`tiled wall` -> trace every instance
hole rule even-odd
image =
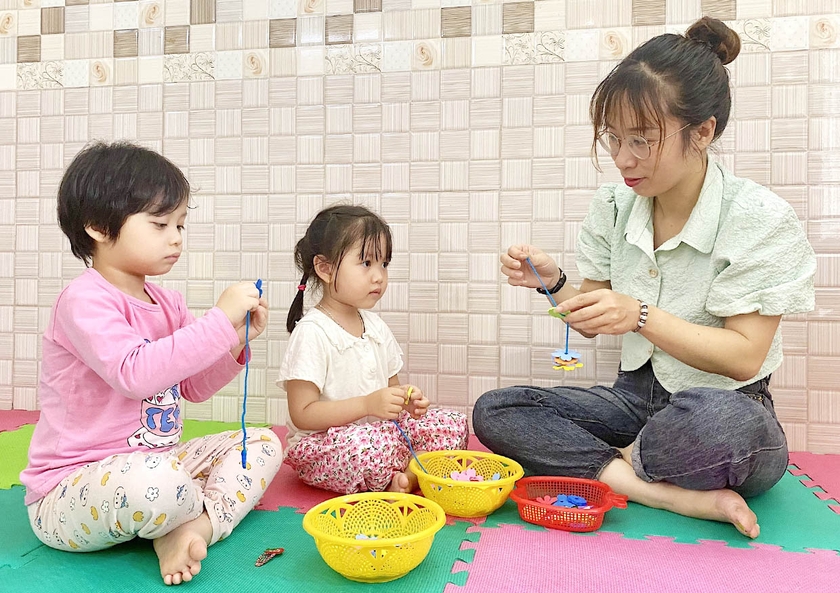
[[[608,158],[600,175],[589,160],[588,100],[598,81],[635,45],[664,31],[681,31],[703,13],[725,19],[743,35],[743,52],[733,65],[734,117],[720,145],[721,157],[739,174],[770,186],[794,205],[819,256],[816,312],[783,321],[787,360],[772,380],[778,409],[793,448],[837,452],[840,441],[840,0],[544,0],[503,3],[453,0],[0,0],[0,408],[35,408],[40,337],[56,294],[80,271],[55,222],[55,192],[64,166],[89,139],[131,138],[163,152],[184,169],[197,191],[188,223],[187,254],[162,283],[183,291],[197,314],[211,306],[222,289],[233,280],[264,278],[273,314],[266,338],[255,341],[248,416],[253,421],[284,422],[284,395],[273,385],[285,346],[284,317],[298,278],[291,259],[294,244],[317,209],[340,199],[364,203],[381,212],[394,228],[397,248],[390,287],[379,309],[406,350],[406,378],[422,386],[436,403],[467,410],[482,392],[501,385],[610,382],[617,368],[619,339],[572,340],[583,353],[584,368],[564,375],[551,370],[549,352],[563,341],[563,325],[545,316],[546,302],[531,292],[501,285],[498,251],[514,242],[534,242],[557,256],[566,270],[574,271],[574,241],[596,184],[618,177]],[[235,420],[242,378],[208,403],[187,408],[191,417]]]

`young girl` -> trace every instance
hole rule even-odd
[[[406,469],[412,455],[399,429],[408,436],[416,452],[465,448],[468,436],[466,417],[458,412],[429,408],[429,401],[416,386],[400,384],[397,374],[403,366],[402,352],[388,326],[370,310],[382,297],[387,287],[392,248],[390,229],[383,220],[364,207],[341,205],[322,210],[315,218],[295,248],[296,265],[303,274],[288,315],[287,328],[291,336],[277,384],[287,392],[290,415],[287,460],[305,483],[340,493],[389,490],[399,492],[412,492],[417,486],[416,476]],[[302,318],[304,293],[308,283],[322,290],[321,301]]]
[[[63,551],[95,551],[139,537],[152,540],[166,585],[189,581],[198,573],[208,547],[226,536],[255,505],[281,465],[282,453],[278,438],[268,429],[248,429],[246,465],[242,467],[242,431],[234,431],[181,442],[180,401],[202,402],[231,381],[244,366],[246,313],[251,312],[250,340],[260,335],[267,325],[267,308],[254,283],[244,282],[227,287],[214,307],[198,320],[191,315],[181,294],[146,282],[146,275],[165,275],[180,258],[190,185],[176,166],[158,154],[130,143],[94,144],[78,154],[65,172],[58,193],[58,220],[74,254],[90,267],[60,293],[44,335],[39,394],[41,413],[30,444],[28,466],[21,475],[32,528],[42,543]]]
[[[769,490],[783,475],[789,460],[785,436],[775,414],[768,383],[783,359],[779,325],[782,315],[810,311],[814,304],[815,255],[790,204],[765,188],[733,175],[709,155],[707,147],[723,133],[729,118],[731,102],[726,65],[739,54],[739,37],[719,20],[704,17],[682,35],[666,34],[655,37],[632,52],[599,85],[590,105],[596,139],[613,159],[625,183],[604,185],[596,193],[578,239],[576,262],[584,282],[574,289],[549,255],[530,245],[514,245],[500,258],[510,285],[541,288],[541,279],[566,315],[565,322],[585,336],[623,335],[620,371],[613,387],[511,387],[486,393],[476,402],[473,419],[477,436],[494,451],[513,457],[534,473],[598,478],[636,502],[693,517],[730,522],[747,537],[758,537],[760,525],[744,499]],[[540,278],[535,277],[525,260],[529,256]]]

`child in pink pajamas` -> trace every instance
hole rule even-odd
[[[258,337],[267,326],[267,305],[252,282],[231,285],[220,296],[216,305],[197,319],[190,313],[181,294],[146,282],[146,275],[161,276],[179,260],[190,192],[188,183],[179,169],[159,154],[129,143],[95,144],[79,152],[64,174],[58,193],[58,218],[73,253],[89,267],[59,294],[44,334],[39,393],[41,413],[31,441],[28,467],[20,474],[33,533],[46,545],[61,550],[81,552],[98,550],[139,537],[152,540],[166,585],[189,581],[198,573],[209,546],[227,536],[259,500],[281,465],[282,448],[274,433],[266,429],[248,429],[246,464],[242,465],[242,431],[233,431],[182,442],[181,399],[201,403],[238,375],[246,360],[245,339],[246,312],[250,312],[249,340]]]
[[[296,264],[303,274],[286,322],[291,336],[277,384],[287,392],[290,415],[287,460],[305,483],[342,494],[370,491],[412,492],[417,486],[416,476],[406,468],[412,455],[396,424],[408,435],[416,452],[465,448],[469,434],[465,415],[460,412],[429,408],[429,401],[417,386],[401,385],[397,375],[403,365],[401,350],[388,326],[370,310],[386,291],[392,250],[391,234],[386,222],[364,207],[340,205],[325,209],[317,215],[295,249]],[[321,301],[303,316],[303,298],[308,283],[322,290]]]

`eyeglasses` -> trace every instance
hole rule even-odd
[[[622,141],[626,142],[631,154],[640,160],[644,160],[650,157],[652,147],[687,128],[691,124],[686,124],[685,126],[663,138],[661,140],[649,141],[642,136],[636,135],[629,135]],[[605,131],[598,137],[598,141],[603,148],[609,153],[612,158],[617,157],[621,148],[622,140],[611,132]]]

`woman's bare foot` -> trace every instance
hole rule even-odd
[[[742,534],[751,538],[758,537],[760,530],[755,513],[749,507],[744,499],[737,493],[728,489],[707,491],[692,491],[684,490],[685,494],[676,499],[672,509],[667,509],[678,513],[699,518],[732,523]]]
[[[412,471],[407,470],[404,472],[398,472],[393,475],[392,480],[387,490],[391,492],[408,493],[412,493],[418,486],[417,476]]]
[[[737,493],[728,489],[705,491],[688,490],[665,482],[647,483],[638,477],[632,467],[623,458],[613,460],[603,470],[599,479],[609,485],[614,491],[627,495],[630,500],[650,507],[663,509],[689,517],[732,523],[744,535],[751,538],[758,537],[760,530],[755,513],[751,510],[744,499]]]
[[[166,585],[177,585],[191,580],[201,570],[201,562],[207,555],[207,547],[212,535],[212,528],[209,518],[206,513],[202,513],[199,517],[180,526],[163,536],[152,541],[159,560],[161,574]]]

